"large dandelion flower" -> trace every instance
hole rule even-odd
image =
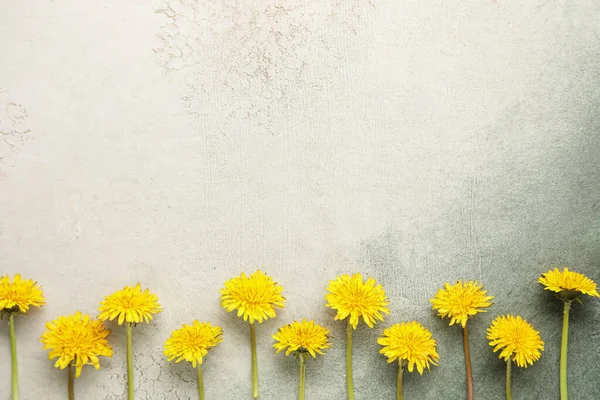
[[[191,363],[195,369],[198,364],[202,364],[203,359],[207,354],[209,349],[219,344],[222,340],[222,329],[205,322],[200,323],[196,319],[191,326],[185,324],[180,329],[173,331],[171,336],[166,342],[164,348],[164,353],[171,362],[174,358],[176,363],[184,360]]]
[[[436,365],[439,360],[439,356],[436,350],[436,342],[432,337],[432,333],[416,321],[398,323],[384,330],[384,334],[377,341],[380,345],[384,346],[379,352],[388,358],[388,363],[398,360],[399,364],[407,364],[408,372],[413,372],[415,366],[420,374],[422,374],[425,368],[429,369],[431,364]]]
[[[50,360],[58,358],[54,366],[61,369],[73,365],[77,371],[75,377],[79,377],[84,365],[93,365],[96,369],[100,369],[99,356],[112,357],[113,351],[105,338],[111,333],[105,327],[102,321],[94,319],[88,315],[77,311],[74,315],[60,316],[55,320],[46,323],[46,330],[40,338],[44,349],[51,350],[48,356]]]
[[[282,308],[284,307],[285,298],[281,295],[283,288],[269,276],[260,270],[258,270],[249,276],[244,273],[237,277],[228,280],[220,291],[221,295],[221,305],[229,312],[237,310],[237,317],[243,317],[244,321],[249,321],[252,325],[256,320],[260,323],[269,318],[275,318],[276,314],[275,307]]]
[[[161,312],[157,296],[151,293],[146,288],[143,292],[139,283],[134,286],[128,286],[106,297],[99,307],[100,314],[98,319],[111,321],[118,317],[117,323],[121,326],[124,322],[137,324],[143,321],[147,323],[153,319],[153,314]]]
[[[529,363],[531,365],[540,358],[541,353],[544,349],[544,343],[541,339],[538,332],[525,320],[518,316],[509,315],[497,317],[491,324],[487,331],[487,339],[490,340],[490,346],[494,347],[493,352],[502,350],[498,356],[506,361],[512,360],[520,367],[527,367]]]
[[[571,299],[577,296],[579,293],[589,295],[595,297],[600,297],[600,293],[596,290],[597,285],[593,280],[580,273],[569,271],[567,267],[562,271],[556,268],[543,274],[538,278],[538,282],[544,285],[546,290],[558,293],[562,297],[566,299]]]
[[[271,336],[277,341],[273,346],[278,353],[286,349],[286,355],[296,352],[307,352],[315,359],[317,353],[323,354],[322,350],[329,348],[330,344],[328,340],[329,331],[325,328],[311,321],[307,322],[304,318],[301,322],[296,321],[280,328],[277,333]]]
[[[337,311],[335,320],[342,320],[350,316],[349,323],[355,330],[361,316],[370,329],[378,321],[383,321],[383,317],[382,313],[389,314],[388,301],[381,285],[376,285],[375,279],[369,277],[365,283],[361,274],[357,273],[351,276],[347,275],[343,275],[329,282],[327,291],[331,293],[326,294],[327,306]]]
[[[255,321],[262,323],[265,319],[276,317],[275,307],[282,308],[284,307],[285,298],[281,295],[283,288],[269,276],[260,270],[257,271],[248,276],[244,273],[225,282],[224,287],[220,290],[221,298],[221,304],[227,312],[237,310],[237,317],[243,317],[244,321],[249,321],[252,362],[252,398],[258,398],[258,366],[256,348],[256,334]]]
[[[437,310],[440,317],[445,318],[451,318],[450,327],[456,323],[460,323],[464,329],[469,317],[477,314],[481,312],[486,312],[485,308],[492,306],[491,300],[495,297],[486,295],[487,291],[483,290],[483,286],[479,285],[477,281],[468,281],[464,283],[460,279],[456,284],[452,285],[445,283],[443,288],[438,290],[434,297],[431,301],[433,310]]]
[[[11,282],[9,275],[0,277],[0,313],[19,311],[26,314],[30,306],[40,307],[46,303],[41,288],[31,279],[23,280],[20,274],[15,274],[13,281]]]

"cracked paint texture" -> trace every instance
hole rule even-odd
[[[464,399],[466,392],[460,330],[435,317],[428,301],[444,282],[477,278],[496,299],[494,307],[471,322],[470,330],[476,398],[503,400],[504,367],[485,340],[485,330],[496,315],[516,312],[533,324],[547,344],[541,359],[531,368],[513,371],[514,398],[544,399],[557,397],[561,307],[535,280],[550,268],[567,266],[600,281],[600,64],[600,5],[595,2],[500,1],[296,0],[207,0],[105,1],[39,0],[34,7],[24,2],[0,2],[0,274],[20,273],[43,284],[48,305],[17,321],[21,399],[64,399],[66,392],[66,373],[53,367],[39,341],[46,321],[79,310],[94,315],[103,297],[137,281],[157,294],[165,311],[133,332],[137,400],[196,399],[195,371],[184,363],[168,364],[161,348],[173,330],[196,319],[222,326],[225,340],[210,352],[203,369],[207,400],[250,398],[249,326],[220,308],[218,290],[227,279],[260,267],[285,287],[286,308],[257,328],[261,399],[296,399],[298,360],[275,354],[271,335],[282,325],[307,317],[331,329],[333,346],[325,356],[307,363],[307,399],[344,399],[344,328],[323,305],[326,284],[338,274],[360,271],[382,283],[391,301],[391,315],[374,329],[358,328],[354,342],[356,399],[382,400],[394,397],[396,371],[380,354],[376,339],[392,323],[416,319],[434,332],[441,363],[426,374],[405,377],[405,397],[421,399]],[[586,299],[571,312],[569,385],[572,399],[599,399],[600,302]],[[115,357],[101,361],[101,371],[86,368],[76,383],[76,398],[114,400],[125,397],[125,329],[109,323]],[[8,327],[0,323],[0,360],[9,358]],[[9,393],[9,379],[0,380],[0,400]],[[9,376],[9,363],[0,363],[0,376]]]

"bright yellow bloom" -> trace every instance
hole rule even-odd
[[[271,336],[278,342],[273,345],[277,353],[286,350],[286,356],[296,351],[301,352],[308,352],[314,358],[316,358],[316,353],[323,354],[322,350],[329,348],[331,346],[328,340],[329,331],[325,328],[311,321],[307,322],[304,318],[301,322],[295,321],[291,324],[286,325],[280,328],[277,333]]]
[[[130,323],[140,323],[143,321],[148,322],[153,319],[153,315],[162,311],[158,302],[158,297],[146,289],[142,291],[139,282],[134,286],[127,286],[123,289],[118,291],[107,297],[101,303],[99,308],[100,314],[98,318],[102,320],[113,320],[118,317],[118,324],[121,325],[125,322]]]
[[[468,281],[464,283],[460,279],[456,284],[452,285],[445,283],[443,288],[438,290],[434,297],[431,301],[433,310],[438,310],[438,315],[443,318],[447,317],[451,318],[450,327],[456,323],[460,323],[464,329],[469,317],[481,312],[487,312],[483,309],[494,305],[490,302],[495,296],[486,296],[487,292],[477,281]]]
[[[541,339],[538,332],[525,320],[518,316],[508,315],[497,317],[491,324],[487,331],[487,339],[490,340],[490,346],[495,346],[493,351],[503,350],[498,356],[506,361],[510,359],[516,362],[519,367],[526,367],[539,359],[544,348],[544,343]]]
[[[376,285],[375,279],[369,277],[365,283],[360,273],[356,273],[351,276],[345,274],[329,282],[327,289],[330,293],[326,294],[325,298],[327,302],[326,306],[331,308],[337,311],[335,320],[342,320],[350,316],[349,322],[355,330],[361,316],[370,329],[378,322],[376,320],[384,321],[382,313],[389,314],[388,301],[386,297],[385,292],[381,285]]]
[[[111,333],[105,327],[102,321],[94,319],[88,315],[77,311],[75,315],[61,316],[56,320],[46,323],[46,330],[41,337],[40,341],[44,344],[43,349],[52,349],[47,357],[51,360],[58,357],[54,367],[63,369],[71,364],[76,367],[76,377],[80,376],[83,366],[87,364],[93,365],[96,369],[100,368],[98,356],[112,357],[113,351],[105,338]]]
[[[384,346],[379,352],[388,358],[388,364],[398,359],[398,363],[407,362],[409,372],[413,371],[415,366],[421,375],[425,368],[430,369],[430,364],[436,365],[439,360],[439,356],[436,350],[436,342],[432,337],[431,332],[416,321],[406,323],[396,324],[384,330],[384,334],[377,341],[380,345]]]
[[[580,273],[569,271],[567,267],[561,272],[556,268],[543,274],[537,281],[545,286],[545,290],[549,290],[557,293],[566,299],[571,299],[579,293],[585,294],[596,297],[600,297],[600,295],[596,288],[596,283],[584,275]]]
[[[274,282],[272,278],[260,270],[258,270],[249,276],[243,273],[238,277],[233,278],[224,283],[224,288],[220,289],[221,299],[221,306],[225,308],[228,313],[237,309],[237,317],[243,316],[244,321],[249,321],[252,325],[256,320],[260,323],[269,318],[273,318],[276,316],[275,307],[283,308],[285,299],[281,294],[283,287]]]
[[[9,275],[0,277],[0,313],[18,311],[25,313],[28,311],[30,306],[34,306],[39,307],[45,304],[45,300],[41,288],[32,279],[26,280],[22,279],[21,274],[16,274],[11,284]]]
[[[184,324],[180,329],[173,331],[171,337],[165,342],[164,351],[165,356],[171,361],[176,358],[176,364],[182,360],[190,362],[195,369],[198,364],[202,364],[203,359],[207,354],[209,349],[219,344],[222,340],[222,329],[205,322],[199,323],[196,319],[191,326]]]

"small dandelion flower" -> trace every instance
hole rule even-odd
[[[286,350],[286,355],[296,352],[308,352],[314,359],[317,353],[323,354],[322,350],[329,348],[330,344],[328,340],[329,331],[325,328],[311,321],[307,322],[304,318],[301,322],[296,321],[280,328],[277,333],[271,336],[277,341],[273,346],[277,353]]]
[[[491,296],[486,296],[487,292],[478,282],[468,281],[464,283],[460,279],[456,284],[452,285],[445,283],[444,288],[438,290],[434,297],[431,301],[433,310],[437,310],[440,317],[445,318],[451,318],[450,327],[456,323],[460,323],[464,329],[470,316],[476,315],[481,312],[486,312],[485,308],[492,306],[491,300],[495,297]]]
[[[562,271],[556,268],[543,274],[538,280],[538,282],[544,285],[544,289],[557,293],[559,297],[567,300],[576,298],[578,294],[584,294],[596,297],[600,297],[600,292],[599,294],[596,288],[597,286],[595,282],[581,273],[573,272],[566,268]]]
[[[46,303],[41,288],[31,279],[26,280],[22,278],[20,274],[15,274],[13,281],[11,282],[9,275],[0,277],[0,313],[18,311],[25,313],[28,311],[30,306],[40,307]]]
[[[221,295],[221,305],[229,312],[237,310],[237,317],[243,317],[244,321],[249,321],[252,325],[256,320],[260,323],[269,318],[275,318],[276,314],[275,307],[284,308],[285,299],[281,294],[283,288],[269,276],[260,270],[258,270],[249,276],[243,273],[238,277],[228,280],[220,291]]]
[[[249,321],[252,362],[252,398],[258,398],[258,372],[256,348],[256,333],[255,322],[261,323],[269,318],[276,318],[276,313],[275,308],[284,308],[285,299],[281,294],[283,287],[279,285],[269,276],[260,270],[257,270],[249,276],[244,273],[225,282],[224,287],[220,290],[221,298],[221,305],[228,313],[237,310],[237,317],[243,317],[244,321]]]
[[[376,341],[384,347],[379,352],[388,358],[388,364],[398,360],[397,398],[402,399],[403,374],[404,368],[407,364],[409,372],[413,372],[415,366],[421,376],[425,368],[430,369],[430,365],[436,365],[439,360],[439,356],[436,349],[436,342],[432,337],[432,333],[416,321],[412,321],[392,325],[391,327],[384,330],[384,334]]]
[[[6,314],[8,315],[9,337],[11,348],[12,398],[18,398],[18,368],[16,348],[15,314],[28,312],[30,306],[40,307],[46,303],[41,288],[32,280],[28,280],[22,279],[21,275],[15,274],[13,281],[11,282],[9,275],[0,277],[0,320]]]
[[[425,368],[430,369],[430,365],[436,365],[439,360],[439,356],[436,350],[436,342],[432,337],[432,333],[416,321],[398,323],[384,330],[384,334],[377,341],[380,345],[384,346],[379,352],[388,358],[388,363],[398,360],[400,364],[407,363],[409,373],[414,371],[415,366],[421,375]]]
[[[443,288],[439,289],[435,296],[430,300],[432,304],[432,309],[438,311],[438,316],[451,319],[449,325],[451,326],[456,323],[460,323],[463,329],[463,342],[465,354],[465,360],[467,387],[467,400],[474,400],[471,362],[467,323],[470,317],[482,312],[486,312],[485,308],[492,306],[491,300],[495,297],[486,295],[487,291],[476,281],[468,281],[464,283],[460,279],[456,284],[452,285],[445,283]]]
[[[153,315],[161,312],[160,306],[158,302],[158,297],[146,289],[142,291],[139,282],[134,286],[128,286],[106,297],[99,307],[100,314],[98,319],[111,321],[118,317],[117,323],[121,325],[125,322],[129,324],[133,323],[137,324],[143,321],[147,323],[153,319]]]
[[[388,301],[386,297],[385,292],[381,285],[376,285],[375,279],[369,277],[365,283],[361,274],[357,273],[351,276],[347,275],[343,275],[329,282],[327,289],[329,293],[324,297],[327,301],[326,306],[338,311],[334,320],[342,320],[350,316],[349,322],[355,330],[361,316],[370,329],[378,321],[383,321],[383,317],[382,313],[389,314]]]
[[[120,290],[106,297],[101,303],[99,309],[100,313],[98,318],[105,321],[117,319],[117,323],[121,325],[125,323],[126,327],[126,340],[127,370],[128,400],[133,400],[134,396],[133,352],[132,347],[132,326],[144,321],[147,323],[153,319],[153,315],[161,312],[160,306],[158,302],[158,297],[147,289],[143,290],[138,282],[135,286],[127,286]]]
[[[185,360],[190,363],[197,370],[198,388],[199,399],[204,400],[204,382],[202,374],[202,365],[204,357],[208,354],[208,350],[218,345],[222,340],[222,329],[205,322],[198,322],[196,319],[191,326],[184,324],[180,329],[173,331],[171,337],[165,342],[164,351],[165,356],[171,361],[176,358],[175,363]]]
[[[277,341],[273,346],[277,353],[286,350],[286,356],[295,351],[296,356],[300,362],[300,372],[298,394],[298,400],[305,400],[305,394],[306,360],[309,354],[315,359],[317,354],[323,354],[323,350],[329,348],[330,344],[328,340],[329,331],[325,328],[311,321],[307,322],[304,318],[301,322],[296,321],[280,328],[276,334],[271,336]]]
[[[219,344],[222,340],[222,329],[205,322],[200,323],[196,319],[191,326],[185,324],[180,329],[173,331],[171,336],[166,342],[164,348],[164,353],[169,362],[176,358],[175,364],[183,360],[191,363],[195,369],[198,364],[202,364],[203,359],[207,354],[209,349]]]
[[[498,356],[506,361],[512,360],[520,367],[527,367],[539,359],[544,348],[544,343],[541,339],[539,333],[525,320],[519,316],[507,315],[497,317],[491,324],[487,331],[487,339],[490,340],[490,346],[494,347],[493,352],[502,350]]]
[[[84,365],[93,365],[96,369],[100,369],[99,356],[112,357],[113,351],[106,338],[110,334],[110,330],[106,329],[102,321],[93,318],[78,311],[74,315],[60,316],[55,320],[46,323],[46,329],[40,340],[43,344],[43,349],[51,350],[48,356],[50,360],[56,358],[55,367],[62,369],[72,365],[76,368],[76,377],[79,377]]]
[[[374,324],[384,319],[382,313],[389,314],[388,301],[386,297],[385,292],[381,285],[376,285],[375,279],[369,277],[365,282],[360,273],[356,273],[351,276],[346,274],[338,277],[334,280],[330,281],[327,287],[328,293],[324,296],[327,302],[326,306],[337,311],[334,320],[343,320],[348,318],[346,343],[346,383],[348,399],[354,400],[354,392],[352,366],[352,332],[357,326],[361,316],[369,328],[373,328]]]
[[[597,290],[597,286],[595,282],[581,273],[570,271],[567,267],[560,271],[557,267],[543,274],[538,278],[538,282],[544,285],[544,289],[555,293],[557,298],[563,301],[563,325],[561,345],[560,366],[560,391],[561,399],[568,399],[567,368],[568,346],[568,337],[569,319],[571,304],[573,300],[581,303],[579,296],[582,294],[600,298],[600,294]]]

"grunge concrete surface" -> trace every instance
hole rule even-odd
[[[543,271],[565,265],[600,282],[600,5],[597,1],[431,0],[208,0],[104,1],[42,0],[34,2],[2,1],[0,9],[0,274],[21,273],[42,283],[48,305],[17,320],[21,398],[27,400],[66,398],[66,373],[53,368],[38,340],[47,320],[79,310],[94,314],[104,295],[139,281],[158,295],[165,311],[152,323],[134,329],[137,399],[195,399],[195,372],[186,365],[169,365],[160,351],[171,331],[198,318],[224,327],[224,342],[212,351],[205,365],[206,399],[250,399],[250,357],[247,326],[220,308],[218,290],[227,278],[261,267],[285,287],[287,305],[277,318],[258,327],[261,399],[296,399],[297,360],[274,354],[271,336],[279,326],[306,316],[332,329],[334,347],[326,355],[308,364],[307,399],[344,399],[344,328],[324,306],[325,286],[338,274],[360,271],[381,281],[391,300],[392,316],[372,330],[360,327],[355,338],[355,379],[357,400],[394,399],[396,369],[379,356],[376,339],[391,323],[417,319],[434,332],[441,358],[440,365],[424,375],[412,374],[405,379],[405,399],[464,399],[466,390],[460,330],[435,317],[428,301],[445,281],[477,278],[496,297],[493,309],[471,321],[471,339],[476,399],[503,399],[504,366],[485,341],[485,329],[496,315],[517,312],[533,324],[546,342],[546,352],[532,368],[514,370],[514,396],[518,399],[557,399],[561,308],[535,281]],[[571,311],[570,382],[572,399],[600,399],[600,302],[587,299]],[[87,367],[75,385],[78,399],[122,400],[125,393],[125,330],[111,324],[115,358],[101,361],[102,371]],[[9,399],[9,362],[0,364],[0,400]],[[8,327],[0,325],[0,360],[9,360]]]

